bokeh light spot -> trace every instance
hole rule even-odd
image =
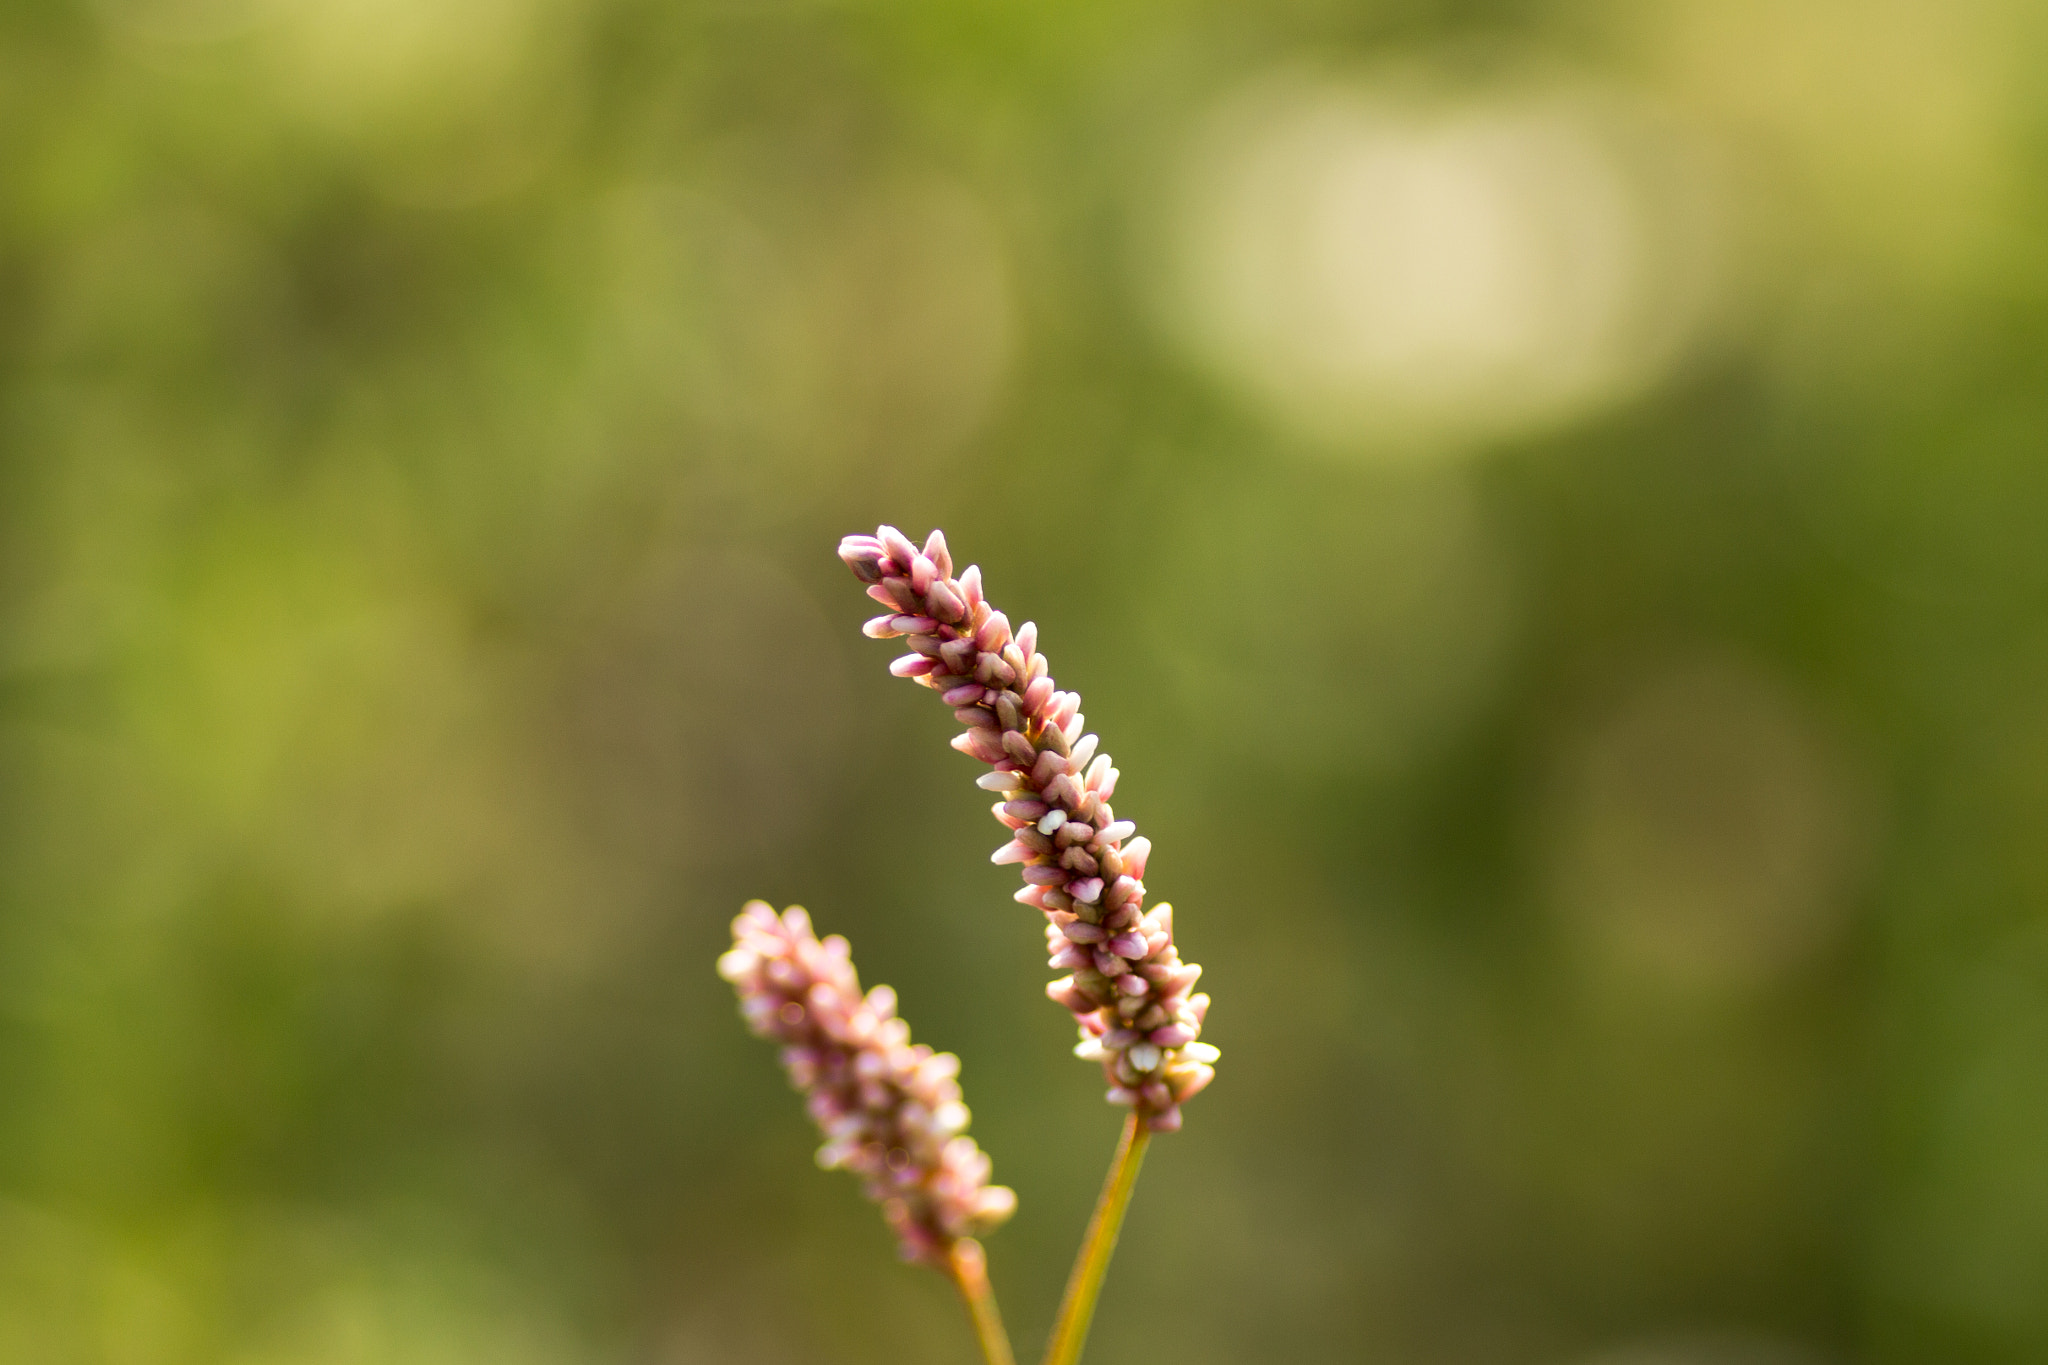
[[[1824,728],[1781,682],[1748,663],[1717,656],[1668,665],[1635,685],[1576,741],[1554,787],[1550,854],[1554,896],[1567,921],[1596,960],[1631,977],[1710,988],[1740,987],[1776,979],[1830,946],[1844,926],[1863,803]]]
[[[1662,370],[1696,311],[1698,252],[1673,234],[1668,192],[1638,167],[1647,121],[1626,116],[1614,102],[1576,91],[1456,97],[1407,78],[1345,80],[1286,72],[1260,81],[1223,102],[1191,143],[1164,231],[1171,237],[1160,300],[1173,331],[1202,363],[1289,428],[1323,442],[1376,450],[1447,450],[1576,415],[1629,391]],[[1654,150],[1670,164],[1684,159],[1675,142]]]

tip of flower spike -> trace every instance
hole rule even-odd
[[[939,576],[948,578],[952,576],[952,561],[942,529],[934,528],[927,539],[923,553],[934,565]]]
[[[897,566],[907,573],[917,558],[917,552],[913,543],[896,527],[885,524],[878,528],[876,539],[889,558],[894,560]]]
[[[859,579],[870,584],[878,583],[884,575],[881,565],[886,555],[883,545],[876,537],[864,535],[850,535],[843,538],[838,548],[839,557]]]

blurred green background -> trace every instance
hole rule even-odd
[[[904,1266],[850,1182],[812,1167],[809,1125],[711,967],[744,897],[806,903],[933,1044],[961,1052],[978,1136],[1023,1207],[989,1250],[1021,1351],[1036,1352],[1117,1126],[1042,986],[1040,942],[941,707],[888,675],[835,539],[887,519],[918,536],[937,523],[1085,699],[1215,1006],[1221,1079],[1151,1158],[1094,1337],[1094,1359],[1426,1365],[1824,1365],[2048,1361],[2048,82],[2048,11],[2013,0],[1267,0],[21,0],[0,9],[0,1360],[61,1365],[660,1365],[967,1361],[971,1339],[939,1277]]]

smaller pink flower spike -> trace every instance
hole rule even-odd
[[[820,1167],[848,1169],[861,1179],[866,1196],[881,1205],[905,1259],[946,1269],[958,1241],[994,1230],[1015,1211],[1013,1191],[989,1184],[990,1160],[965,1133],[970,1117],[960,1092],[957,1057],[911,1043],[908,1025],[896,1015],[895,993],[884,985],[862,994],[846,940],[835,935],[819,941],[803,908],[793,907],[779,916],[765,901],[749,901],[733,923],[734,947],[718,959],[719,974],[735,986],[744,1018],[758,1035],[784,1044],[782,1061],[827,1141],[816,1154]]]

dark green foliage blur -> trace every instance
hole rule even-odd
[[[1124,774],[1115,805],[1156,842],[1149,880],[1213,995],[1220,1078],[1149,1158],[1090,1359],[1414,1365],[1970,1365],[2048,1360],[2048,82],[2048,16],[2018,0],[1268,0],[20,0],[0,8],[0,1361],[68,1365],[937,1365],[974,1349],[943,1281],[903,1265],[850,1180],[815,1169],[808,1122],[711,967],[742,899],[805,903],[934,1046],[960,1052],[977,1136],[1022,1204],[989,1253],[1021,1355],[1036,1354],[1119,1121],[1043,988],[1041,941],[938,701],[892,677],[834,545],[844,532],[941,526],[1016,622],[1029,618]]]

